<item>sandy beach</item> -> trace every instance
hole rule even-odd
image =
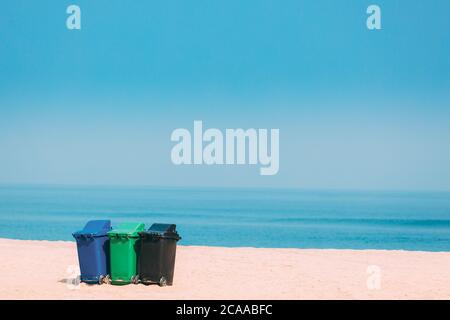
[[[450,252],[431,252],[364,250],[267,249],[184,246],[178,246],[174,283],[172,287],[133,285],[122,286],[77,284],[76,278],[78,266],[75,242],[60,241],[33,241],[0,239],[0,276],[1,280],[0,299],[450,299]]]

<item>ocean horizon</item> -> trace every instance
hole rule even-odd
[[[82,228],[86,221],[94,219],[111,219],[113,227],[118,223],[126,221],[144,222],[147,229],[153,223],[175,223],[182,238],[180,245],[192,245],[237,247],[360,249],[414,250],[427,251],[450,251],[450,192],[444,191],[428,192],[410,191],[356,191],[253,188],[216,188],[101,186],[12,185],[0,185],[0,237],[31,240],[73,240],[71,233]]]

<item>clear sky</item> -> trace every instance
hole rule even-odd
[[[58,0],[17,1],[7,0],[0,4],[0,183],[30,183],[189,186],[254,186],[361,189],[450,190],[450,35],[449,2],[445,0],[424,1],[264,0],[255,1],[223,0],[105,1]],[[280,172],[274,176],[259,176],[259,166],[174,166],[170,159],[170,133],[177,128],[184,127],[192,130],[193,120],[203,120],[205,127],[226,128],[280,128]],[[382,30],[371,31],[366,28],[366,8],[371,4],[380,5],[382,12]],[[82,14],[82,30],[66,29],[66,7],[71,4],[80,5]]]

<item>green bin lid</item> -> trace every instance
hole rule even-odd
[[[139,232],[143,231],[145,227],[144,223],[136,222],[127,222],[119,224],[115,229],[114,229],[108,232],[108,236],[122,236],[135,237],[139,237]]]

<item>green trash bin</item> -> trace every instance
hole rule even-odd
[[[110,240],[110,283],[119,285],[123,284],[136,283],[138,282],[137,269],[137,256],[139,241],[139,235],[138,233],[144,230],[144,223],[128,222],[119,225],[114,229],[108,232],[107,234]]]

